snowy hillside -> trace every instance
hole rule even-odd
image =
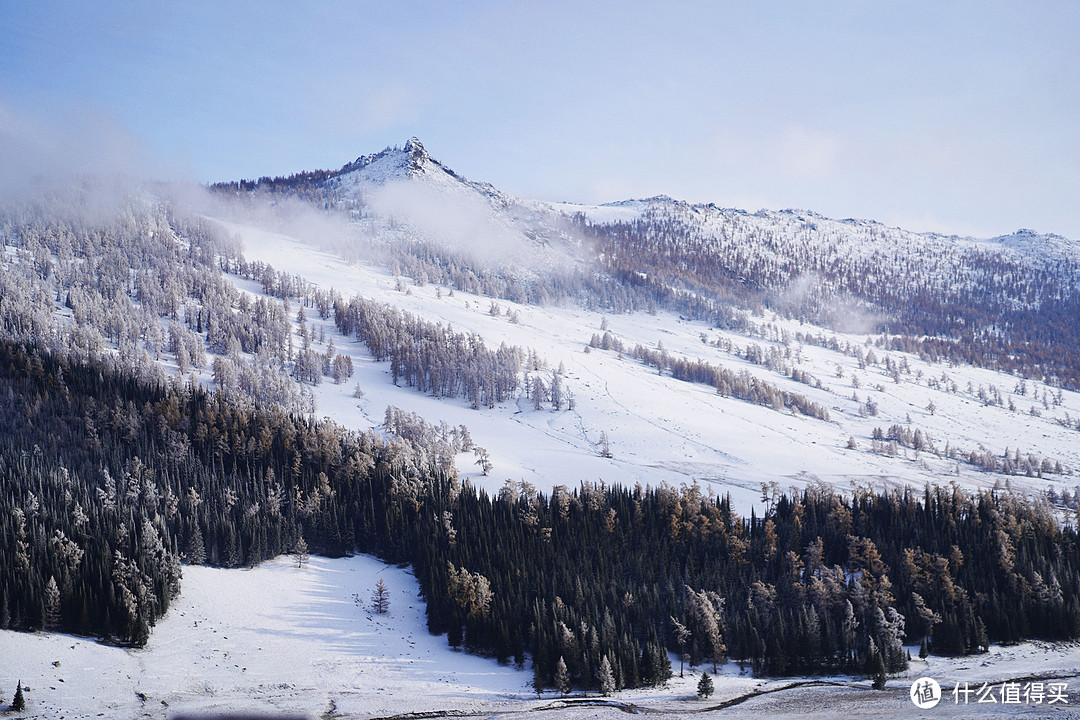
[[[761,483],[778,482],[784,489],[819,480],[846,490],[852,483],[880,485],[959,482],[970,487],[1015,486],[1039,493],[1051,487],[1071,491],[1080,479],[1072,474],[1080,465],[1079,433],[1065,418],[1080,418],[1080,394],[984,369],[927,362],[909,354],[881,351],[870,336],[837,333],[769,316],[752,319],[758,330],[752,335],[723,331],[664,312],[612,316],[578,309],[519,305],[404,279],[403,290],[385,269],[350,266],[295,239],[248,227],[228,226],[244,243],[246,256],[289,270],[324,288],[383,301],[424,318],[480,335],[490,347],[504,343],[534,349],[547,364],[536,374],[549,383],[552,372],[564,364],[566,388],[576,397],[574,410],[535,410],[527,397],[490,411],[474,411],[461,401],[439,400],[391,383],[387,365],[374,363],[362,343],[337,335],[336,349],[352,353],[364,400],[351,398],[352,387],[325,383],[315,388],[320,413],[360,430],[380,425],[387,404],[410,410],[436,423],[464,424],[491,454],[495,469],[485,478],[465,455],[458,465],[471,481],[494,492],[507,480],[525,480],[543,489],[600,480],[627,485],[699,482],[718,494],[732,492],[744,510],[761,495]],[[672,355],[742,371],[818,402],[830,410],[828,422],[723,397],[708,386],[680,381],[625,355],[637,343],[655,349],[660,343]],[[1044,479],[989,473],[959,457],[939,457],[947,445],[967,451],[1033,455],[1062,465],[1063,473],[1046,472]],[[939,453],[902,448],[871,453],[874,428],[887,429],[894,424],[926,433]],[[774,351],[783,363],[808,374],[821,388],[792,380],[790,375],[746,359],[749,347],[762,356]],[[586,348],[593,334],[603,334],[602,325],[627,349],[625,353]],[[613,458],[599,457],[599,434],[609,435]],[[989,393],[1000,393],[1004,403],[988,403]],[[332,321],[320,325],[333,335]],[[877,362],[864,361],[872,350]]]
[[[880,328],[964,327],[966,307],[979,319],[1002,308],[1039,308],[1051,298],[1070,298],[1080,259],[1067,240],[1025,232],[986,241],[910,232],[863,220],[833,220],[809,211],[742,211],[681,202],[665,196],[593,206],[517,200],[488,185],[468,181],[436,161],[415,137],[402,148],[361,157],[324,182],[336,202],[353,209],[358,235],[390,244],[430,243],[511,275],[511,291],[471,293],[436,263],[343,262],[341,249],[316,240],[328,253],[312,253],[301,228],[291,236],[269,232],[249,222],[226,225],[244,245],[245,257],[285,269],[326,290],[370,298],[480,337],[491,347],[504,343],[537,351],[546,366],[531,373],[547,384],[561,364],[575,408],[537,411],[529,396],[489,412],[471,412],[459,402],[440,402],[388,383],[388,368],[371,365],[364,345],[337,336],[335,347],[351,351],[366,398],[357,404],[344,388],[316,387],[320,411],[352,427],[379,427],[386,404],[402,407],[429,419],[470,427],[491,454],[496,467],[485,477],[464,456],[458,466],[473,482],[493,491],[506,480],[525,480],[540,488],[598,480],[626,484],[699,482],[720,493],[733,492],[745,510],[766,482],[798,486],[819,480],[841,488],[856,484],[920,486],[955,481],[970,487],[1017,486],[1039,494],[1052,487],[1056,496],[1078,484],[1080,396],[1053,383],[1026,382],[996,360],[980,368],[922,351],[896,351]],[[674,311],[626,312],[582,309],[573,299],[544,303],[514,301],[513,283],[536,286],[585,267],[594,251],[610,273],[626,264],[654,283],[683,285],[699,296],[746,287],[751,301],[785,309],[799,321],[748,308],[737,313],[734,331]],[[764,408],[719,395],[706,385],[683,382],[627,356],[636,346],[752,376],[828,409],[829,421]],[[659,266],[635,265],[627,242],[606,239],[640,231],[645,257]],[[606,331],[622,351],[585,352],[588,342]],[[909,318],[897,314],[910,295],[928,308]],[[1037,268],[1056,273],[1057,285],[1033,280]],[[601,432],[611,444],[612,458],[599,457]]]

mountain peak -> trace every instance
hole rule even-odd
[[[412,156],[420,156],[427,157],[426,151],[422,143],[417,137],[413,136],[404,144],[403,151]]]
[[[413,136],[406,143],[403,148],[403,152],[407,155],[409,168],[411,172],[420,172],[424,163],[431,160],[422,143],[417,137]]]
[[[422,175],[445,174],[459,180],[458,176],[429,155],[420,140],[415,136],[410,138],[400,149],[396,147],[388,147],[378,153],[362,156],[344,166],[335,175],[340,176],[362,172],[366,180],[380,183],[392,180],[401,180]]]

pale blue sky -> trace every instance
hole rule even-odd
[[[419,136],[433,155],[470,179],[488,181],[520,196],[597,203],[656,194],[747,209],[801,207],[836,217],[865,217],[911,228],[987,236],[1027,227],[1080,239],[1080,2],[1062,2],[764,2],[377,2],[31,2],[0,0],[0,168],[10,184],[30,167],[132,169],[208,181],[338,167],[353,158]]]

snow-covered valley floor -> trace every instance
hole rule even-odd
[[[366,556],[333,560],[315,557],[299,569],[292,557],[282,557],[246,571],[185,567],[182,593],[153,632],[146,648],[135,650],[106,646],[76,636],[0,632],[0,690],[5,708],[20,679],[26,688],[27,710],[17,718],[165,718],[244,713],[270,717],[347,718],[430,717],[439,716],[500,717],[526,712],[546,718],[618,717],[624,711],[664,717],[703,713],[723,717],[980,717],[985,716],[1080,717],[1080,645],[1032,643],[993,649],[981,657],[915,659],[906,676],[891,679],[885,692],[873,691],[863,678],[754,679],[731,662],[721,668],[713,697],[701,701],[694,696],[701,669],[678,678],[678,660],[673,661],[674,678],[663,688],[622,692],[612,699],[574,695],[564,700],[551,690],[538,699],[530,687],[531,673],[450,649],[444,636],[429,635],[415,579],[405,570]],[[1014,679],[1068,683],[1067,704],[995,704],[955,703],[951,691],[957,681],[973,688]],[[934,676],[946,691],[941,705],[919,712],[907,697],[913,678]],[[390,613],[378,616],[368,610],[371,593],[380,577],[390,589]]]

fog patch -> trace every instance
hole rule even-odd
[[[818,273],[810,272],[795,277],[777,296],[777,306],[794,316],[808,319],[838,332],[854,334],[867,334],[877,332],[888,318],[864,300],[842,292],[834,292]]]
[[[69,186],[75,182],[94,178],[106,188],[127,187],[150,180],[182,176],[177,167],[155,157],[148,146],[106,113],[84,103],[67,106],[63,113],[45,118],[14,108],[0,100],[0,155],[3,159],[3,171],[0,175],[0,200],[9,200]]]
[[[366,194],[366,200],[372,213],[389,224],[391,228],[398,228],[413,232],[421,239],[488,264],[499,265],[528,262],[530,255],[527,238],[505,219],[500,217],[485,198],[476,194],[407,180],[389,183]]]

